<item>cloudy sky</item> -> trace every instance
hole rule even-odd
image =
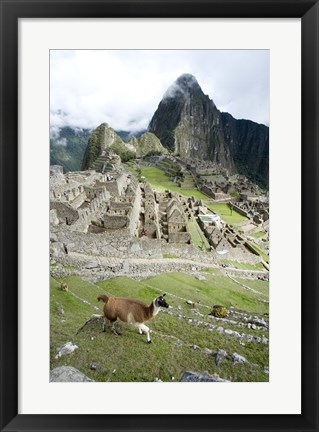
[[[50,50],[50,119],[51,133],[56,135],[61,127],[68,126],[75,128],[94,128],[103,122],[107,122],[115,130],[137,131],[146,129],[151,118],[168,87],[183,73],[190,73],[195,76],[204,93],[212,99],[219,110],[228,112],[238,119],[248,119],[268,125],[269,121],[269,51],[265,50]]]

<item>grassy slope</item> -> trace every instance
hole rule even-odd
[[[165,189],[169,189],[174,192],[176,192],[186,197],[190,197],[194,196],[196,198],[206,200],[208,197],[196,189],[194,188],[181,188],[175,183],[169,180],[168,176],[163,171],[159,169],[154,167],[142,166],[141,168],[142,174],[155,190],[164,191]]]
[[[259,238],[263,237],[265,234],[265,232],[263,231],[258,231],[258,232],[250,234],[252,236],[258,239]]]
[[[233,209],[232,213],[230,207],[226,204],[208,204],[207,207],[216,213],[220,216],[222,220],[231,225],[232,225],[245,221],[247,221],[247,218],[241,215],[234,210]]]
[[[235,261],[223,260],[225,261],[220,261],[220,265],[221,264],[223,263],[235,268],[239,269],[252,270],[264,270],[264,265],[263,267],[262,263],[253,264]]]
[[[257,313],[262,314],[268,312],[268,305],[257,301],[258,295],[245,290],[218,272],[214,274],[205,274],[206,280],[198,281],[194,276],[178,273],[163,274],[143,281],[135,281],[129,278],[121,277],[105,281],[95,285],[72,276],[65,279],[69,286],[69,293],[58,290],[60,281],[51,280],[51,368],[64,364],[76,367],[89,376],[98,381],[152,381],[156,376],[165,381],[171,381],[172,376],[178,381],[185,370],[207,371],[235,381],[267,381],[269,377],[262,372],[263,366],[268,365],[268,346],[260,344],[246,342],[244,347],[235,338],[223,336],[216,332],[211,332],[204,328],[189,324],[187,320],[161,313],[149,323],[152,332],[152,345],[146,344],[145,335],[140,336],[134,328],[123,323],[117,323],[123,336],[117,337],[109,331],[102,333],[101,322],[89,325],[76,335],[77,331],[92,314],[101,313],[103,304],[96,302],[97,295],[104,292],[141,299],[148,303],[163,290],[167,293],[167,301],[175,308],[171,310],[187,316],[191,319],[197,318],[206,322],[213,323],[207,316],[209,309],[200,305],[197,309],[206,316],[200,318],[192,313],[185,299],[200,300],[202,305],[223,304],[228,307],[232,305],[249,313]],[[214,357],[191,349],[194,344],[204,348],[208,348],[215,352],[222,347],[229,354],[236,352],[244,356],[252,363],[257,363],[260,367],[255,371],[248,365],[235,365],[227,358],[218,368],[214,362]],[[80,347],[75,352],[57,360],[54,358],[57,348],[70,340],[74,342]],[[220,323],[226,328],[249,333],[247,329]],[[89,370],[91,362],[97,362],[103,368],[98,371]],[[175,337],[183,341],[183,345],[177,345]],[[263,332],[256,330],[253,334],[260,337]],[[58,311],[62,305],[64,314]],[[169,295],[174,294],[182,299]]]
[[[198,224],[195,219],[193,219],[189,221],[188,220],[187,224],[190,235],[191,233],[192,242],[194,245],[202,249],[203,250],[210,251],[210,246],[204,234],[201,230]]]

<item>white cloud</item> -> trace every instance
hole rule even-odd
[[[269,124],[269,52],[264,50],[227,50],[76,50],[52,50],[50,58],[50,90],[51,134],[56,132],[63,126],[70,126],[74,128],[94,128],[104,121],[117,130],[137,131],[146,128],[165,92],[182,73],[190,73],[195,76],[203,90],[214,102],[219,110],[229,112],[236,118],[246,118],[260,123]]]
[[[65,137],[58,139],[55,143],[55,145],[66,146],[67,144],[67,139]]]

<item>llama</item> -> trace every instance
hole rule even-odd
[[[119,297],[109,297],[103,294],[98,297],[98,301],[102,301],[105,303],[104,308],[104,314],[103,331],[105,331],[107,322],[108,322],[112,332],[117,335],[121,334],[114,328],[115,321],[119,319],[124,322],[131,324],[137,328],[139,332],[139,334],[146,333],[147,337],[147,343],[151,343],[150,334],[150,330],[144,323],[157,315],[161,307],[167,308],[169,307],[164,298],[165,294],[154,299],[150,305],[148,306],[144,303],[140,301],[132,299]]]

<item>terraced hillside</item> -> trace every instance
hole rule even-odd
[[[178,192],[180,194],[186,197],[195,197],[204,200],[208,198],[207,196],[198,190],[194,186],[188,187],[181,187],[176,183],[170,180],[167,174],[161,169],[151,166],[141,166],[141,173],[145,178],[147,182],[151,185],[153,189],[161,191],[168,189],[174,192]]]
[[[115,277],[95,284],[84,280],[72,273],[68,277],[51,279],[51,369],[63,365],[72,365],[95,381],[153,381],[157,379],[164,381],[179,381],[185,371],[205,372],[232,381],[268,381],[268,283],[264,281],[246,279],[244,270],[238,277],[229,278],[225,270],[217,268],[191,274],[179,273],[167,273],[141,280],[134,280],[128,277]],[[109,331],[102,333],[102,304],[97,302],[97,296],[103,293],[140,299],[150,304],[153,299],[163,292],[167,293],[166,299],[171,307],[162,311],[148,324],[151,330],[152,343],[147,345],[145,335],[139,335],[135,328],[120,322],[116,324],[122,335],[118,337]],[[66,343],[71,341],[79,347],[72,353],[56,359],[57,350]],[[216,304],[225,306],[229,312],[227,317],[219,318],[209,315]],[[60,290],[60,282],[67,282],[69,289],[68,293]],[[196,305],[191,305],[186,302],[191,300]]]

